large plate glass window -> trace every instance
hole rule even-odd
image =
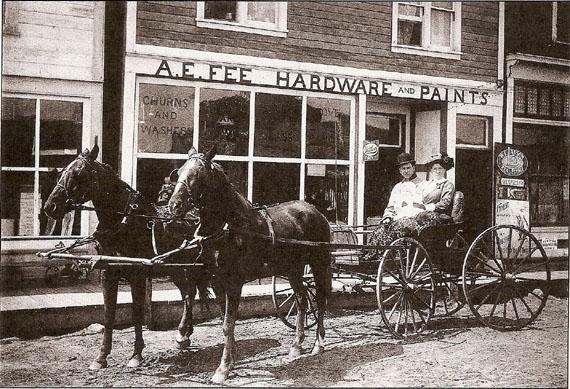
[[[81,212],[72,210],[54,226],[50,224],[41,209],[58,180],[57,172],[72,161],[81,150],[83,131],[83,103],[75,101],[12,97],[2,97],[2,177],[1,202],[2,236],[81,235]]]
[[[283,37],[285,37],[287,32],[287,2],[257,1],[197,1],[197,26],[218,29],[230,30]]]
[[[461,2],[394,2],[393,6],[392,41],[392,51],[412,54],[436,56],[455,59],[460,59],[461,43]]]
[[[568,168],[568,162],[570,143],[570,132],[568,127],[546,126],[531,124],[515,123],[513,130],[513,139],[515,144],[522,146],[529,160],[530,208],[530,223],[531,227],[546,226],[568,226],[569,183]]]
[[[554,42],[564,44],[570,44],[570,3],[566,1],[557,1],[553,3],[552,34],[552,38]]]
[[[350,102],[345,100],[340,100],[309,97],[307,103],[307,144],[306,157],[311,158],[334,159],[348,159],[349,155],[350,127]]]

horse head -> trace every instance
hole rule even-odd
[[[207,154],[198,153],[193,146],[188,153],[188,159],[180,169],[171,171],[170,181],[176,183],[172,196],[169,201],[169,207],[171,212],[174,217],[181,217],[189,211],[194,210],[200,211],[211,206],[212,199],[219,198],[221,193],[217,193],[220,188],[219,173],[222,169],[216,164],[212,160],[216,152],[215,145]]]
[[[93,185],[96,180],[96,172],[93,163],[96,159],[99,151],[98,145],[95,145],[92,150],[86,149],[63,169],[54,188],[50,194],[43,208],[44,213],[48,216],[56,219],[60,219],[75,205],[83,204],[92,199],[92,189]]]

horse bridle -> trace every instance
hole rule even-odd
[[[66,202],[66,206],[72,209],[80,208],[82,204],[88,201],[87,196],[88,191],[83,192],[79,199],[75,199],[69,194],[69,190],[66,186],[67,180],[64,182],[63,172],[62,175],[58,180],[55,187],[60,187],[64,192],[67,198]],[[98,180],[95,167],[92,165],[88,159],[79,155],[77,159],[82,161],[91,168],[90,192],[94,191],[93,190],[93,186]]]

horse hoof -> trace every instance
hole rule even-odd
[[[96,360],[91,363],[89,367],[90,370],[99,370],[108,366],[106,361],[102,362]]]
[[[287,359],[292,360],[298,358],[302,355],[302,351],[301,348],[297,347],[291,347],[289,353],[287,357]]]
[[[227,378],[229,374],[229,372],[227,371],[220,371],[220,369],[217,369],[213,376],[211,380],[213,384],[219,385],[223,384]]]
[[[127,367],[132,368],[136,368],[140,366],[142,361],[142,356],[138,355],[134,355],[129,361],[127,365]]]
[[[324,347],[322,346],[314,346],[311,352],[312,355],[319,355],[323,353],[324,353]]]
[[[191,344],[191,340],[190,339],[186,339],[184,340],[180,340],[182,341],[176,340],[176,341],[178,349],[185,349],[189,348]]]

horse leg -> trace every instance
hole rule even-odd
[[[116,309],[118,288],[119,277],[117,273],[108,269],[103,269],[101,275],[104,303],[104,330],[103,341],[97,358],[93,361],[89,367],[92,370],[96,370],[107,367],[107,357],[110,353],[112,348],[112,334],[114,327],[115,313]]]
[[[235,335],[235,322],[237,318],[237,314],[241,295],[241,291],[242,285],[236,285],[226,289],[226,307],[223,322],[223,330],[225,343],[223,353],[219,367],[216,370],[212,378],[213,383],[217,384],[221,384],[229,377],[229,372],[234,366],[236,352]]]
[[[324,316],[326,311],[327,299],[330,289],[329,270],[327,266],[312,266],[315,283],[316,291],[317,317],[317,330],[315,343],[311,353],[314,355],[324,352],[324,339],[325,335],[324,320]]]
[[[176,340],[178,347],[182,349],[189,347],[191,343],[190,338],[193,332],[193,311],[192,313],[194,299],[196,292],[196,285],[189,277],[176,275],[177,276],[173,276],[173,281],[180,291],[184,307],[182,317],[177,329]]]
[[[145,347],[142,332],[142,328],[144,321],[145,293],[146,289],[146,279],[145,274],[138,272],[130,275],[130,279],[132,300],[132,319],[134,324],[135,334],[135,338],[134,351],[126,367],[138,367],[143,360],[142,351]]]
[[[293,359],[299,357],[302,353],[302,343],[305,337],[304,330],[305,321],[307,305],[306,294],[306,290],[303,284],[301,273],[296,272],[295,275],[291,274],[289,276],[289,281],[295,295],[295,301],[297,313],[296,318],[296,330],[295,339],[289,351],[288,358]]]
[[[222,320],[224,320],[226,308],[226,298],[225,289],[216,282],[212,282],[212,286],[215,296],[216,301],[220,309],[222,317]]]

